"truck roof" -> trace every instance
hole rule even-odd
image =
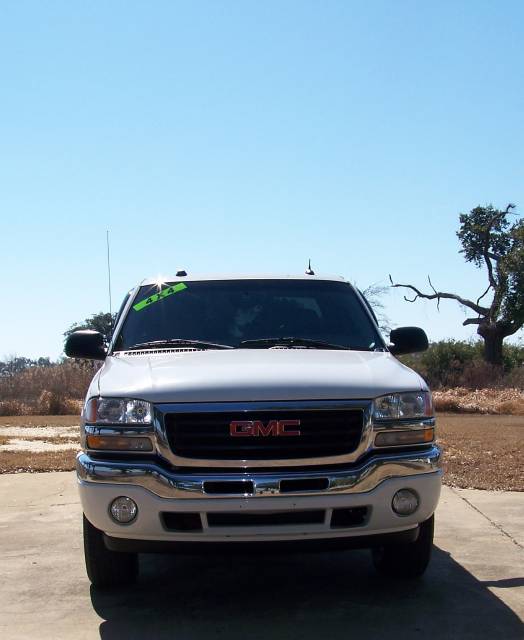
[[[219,274],[215,273],[207,274],[194,274],[188,271],[186,276],[168,275],[163,274],[155,277],[146,278],[141,281],[140,286],[155,284],[162,282],[188,281],[227,280],[261,279],[266,280],[313,280],[347,282],[345,278],[341,276],[337,276],[321,274],[317,275],[299,274],[237,274]]]

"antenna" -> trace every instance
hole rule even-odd
[[[305,274],[307,275],[315,275],[315,274],[311,267],[311,259],[309,259],[307,271],[306,269]]]
[[[108,283],[109,308],[110,316],[110,322],[111,330],[113,329],[112,306],[111,282],[110,254],[109,231],[110,230],[106,230],[107,259]]]

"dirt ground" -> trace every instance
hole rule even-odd
[[[74,469],[76,452],[79,448],[79,416],[8,416],[0,418],[0,473],[40,472],[47,471],[68,471]]]
[[[52,426],[69,427],[79,425],[80,419],[80,415],[56,415],[52,416],[46,415],[26,415],[22,416],[4,416],[0,417],[0,429],[7,427],[33,427]]]
[[[437,413],[437,428],[438,440],[443,449],[444,482],[451,486],[465,488],[524,491],[524,416],[501,415],[453,414]],[[74,469],[75,456],[78,449],[78,416],[17,416],[0,418],[0,473],[38,472],[43,471],[68,471]]]
[[[524,416],[505,415],[437,414],[437,438],[443,449],[444,482],[448,485],[463,488],[524,491]]]

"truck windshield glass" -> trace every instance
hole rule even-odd
[[[170,282],[141,287],[128,312],[121,330],[115,342],[114,350],[125,350],[142,343],[177,339],[196,340],[237,347],[244,341],[280,338],[291,338],[325,342],[355,350],[371,350],[384,346],[364,306],[349,285],[342,281],[276,280],[239,280]]]

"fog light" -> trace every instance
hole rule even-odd
[[[419,508],[419,499],[417,494],[413,491],[409,489],[401,489],[395,493],[392,502],[392,507],[395,512],[396,513],[401,516],[406,516],[411,515]]]
[[[110,512],[113,519],[120,524],[126,524],[132,522],[136,517],[138,509],[136,503],[130,498],[125,496],[121,496],[113,500],[110,506]]]

